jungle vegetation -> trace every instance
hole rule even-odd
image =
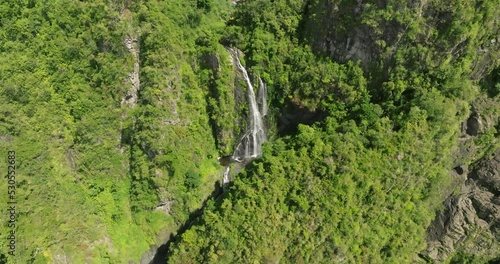
[[[0,2],[0,172],[5,173],[9,149],[16,152],[17,241],[15,257],[9,255],[6,247],[0,247],[0,260],[23,263],[137,263],[150,246],[159,244],[189,222],[189,227],[170,244],[168,263],[365,263],[410,263],[425,246],[425,231],[445,197],[454,191],[450,174],[461,124],[470,115],[470,103],[480,95],[499,98],[499,0],[360,1],[292,0],[243,0],[235,4],[225,0],[170,0],[166,1],[98,0],[17,0]],[[223,172],[215,157],[230,155],[241,131],[239,104],[235,99],[235,74],[224,46],[236,47],[244,53],[242,60],[252,76],[261,76],[269,88],[271,115],[268,119],[270,139],[264,146],[263,156],[240,172],[222,196],[210,196]],[[325,40],[344,42],[354,29],[370,38],[369,60],[346,58],[342,51],[330,50]],[[312,125],[299,124],[285,133],[278,133],[278,121],[291,108],[323,115]],[[124,103],[132,86],[129,76],[137,69],[140,83],[135,104]],[[481,146],[498,147],[498,127],[494,127],[478,139]],[[7,181],[0,181],[0,204],[7,205]],[[7,214],[2,212],[1,239],[7,242]],[[124,43],[130,39],[137,51],[137,58]],[[204,205],[201,216],[193,218],[193,213]]]

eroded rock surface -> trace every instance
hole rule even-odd
[[[500,196],[500,151],[497,151],[490,160],[481,162],[477,170],[472,171],[469,175],[471,181],[478,186],[483,189],[497,196]]]
[[[129,76],[130,87],[128,91],[127,90],[127,95],[123,98],[121,104],[124,105],[129,105],[133,107],[137,104],[138,98],[138,92],[140,88],[139,71],[140,67],[139,62],[139,51],[137,39],[127,35],[124,40],[124,44],[127,48],[134,58],[134,70],[128,74],[128,78]]]
[[[457,248],[461,247],[466,251],[482,256],[489,256],[493,257],[500,254],[500,150],[497,150],[493,155],[478,163],[475,169],[470,172],[466,181],[459,195],[452,196],[445,201],[445,209],[437,215],[427,232],[428,248],[421,254],[426,258],[432,259],[437,262],[443,262],[453,254]]]

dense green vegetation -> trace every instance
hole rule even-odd
[[[192,228],[183,234],[178,244],[171,250],[170,263],[275,263],[327,263],[345,261],[349,263],[407,263],[415,261],[418,252],[425,248],[425,231],[442,199],[450,193],[449,174],[460,122],[467,118],[469,104],[480,92],[477,80],[498,64],[498,49],[493,45],[488,53],[481,49],[493,42],[499,27],[493,22],[498,15],[498,1],[430,1],[426,7],[410,5],[407,1],[390,1],[386,4],[364,2],[361,13],[353,14],[357,4],[337,1],[259,1],[241,1],[230,24],[234,34],[227,36],[247,54],[246,61],[255,73],[264,76],[273,89],[273,107],[279,107],[294,104],[312,111],[319,110],[328,112],[327,119],[312,126],[300,125],[296,133],[267,144],[263,157],[239,174],[229,192],[219,199],[210,203],[203,216]],[[325,36],[342,39],[355,29],[370,37],[371,58],[362,63],[349,61],[339,63],[324,57],[340,55],[320,49]],[[486,147],[497,141],[491,137]],[[499,87],[494,83],[486,87]],[[494,127],[489,133],[496,134]]]
[[[16,258],[8,255],[6,246],[0,247],[0,260],[15,263],[136,263],[151,244],[159,244],[188,220],[213,190],[223,171],[214,158],[231,153],[241,133],[244,107],[235,95],[241,87],[224,45],[238,48],[246,55],[242,59],[252,76],[261,76],[269,87],[271,141],[265,144],[263,157],[248,165],[235,179],[228,191],[216,199],[209,199],[201,217],[170,246],[168,263],[325,263],[338,262],[411,263],[425,247],[425,230],[445,196],[451,194],[449,172],[461,122],[468,117],[470,103],[479,96],[499,97],[499,1],[432,0],[428,1],[351,1],[293,0],[244,0],[234,6],[229,0],[110,1],[31,1],[17,0],[0,3],[0,148],[0,171],[4,172],[8,150],[16,150],[18,219]],[[324,119],[310,126],[300,124],[291,134],[278,138],[275,123],[290,109],[326,114]],[[476,140],[486,153],[498,146],[498,125]],[[136,69],[140,82],[136,103],[125,103],[133,89],[130,77]],[[0,182],[0,204],[7,204],[7,181]],[[1,214],[1,239],[7,241],[7,214]],[[360,38],[361,49],[353,51],[340,46]],[[138,58],[127,48],[126,41],[132,42]],[[470,258],[470,254],[461,253],[453,259]]]
[[[201,206],[203,199],[212,192],[214,183],[220,176],[220,169],[214,158],[218,155],[206,112],[207,86],[200,69],[205,48],[196,46],[196,39],[208,30],[221,30],[230,3],[213,3],[199,7],[197,1],[140,2],[126,1],[63,1],[9,1],[0,3],[0,61],[0,151],[14,150],[17,154],[17,206],[18,217],[16,258],[9,257],[10,263],[42,263],[64,261],[75,263],[123,263],[129,260],[137,261],[151,244],[158,244],[157,235],[163,240],[187,220],[190,213]],[[121,103],[131,86],[128,75],[133,71],[134,57],[124,44],[126,36],[136,40],[140,58],[140,86],[137,105],[133,106]],[[0,202],[6,206],[7,181],[2,180]],[[10,230],[4,220],[8,215],[2,213],[2,242]],[[2,173],[6,171],[7,155],[1,154]],[[167,214],[153,209],[160,204],[167,204]],[[8,256],[3,243],[0,252]]]

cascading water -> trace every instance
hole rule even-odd
[[[247,126],[247,130],[241,139],[233,154],[233,159],[239,162],[243,161],[244,159],[253,158],[260,156],[262,152],[261,148],[261,144],[266,141],[266,137],[264,127],[264,123],[262,119],[262,116],[259,110],[253,88],[252,84],[249,78],[246,70],[241,64],[237,56],[234,57],[236,61],[239,69],[242,73],[247,85],[247,92],[249,112],[249,117]]]
[[[224,172],[223,177],[223,186],[229,182],[230,182],[230,166],[227,166]]]
[[[248,162],[260,156],[262,153],[261,144],[267,140],[263,118],[267,113],[267,92],[266,87],[262,80],[259,77],[259,89],[257,99],[254,90],[254,89],[247,72],[239,60],[237,52],[231,49],[227,49],[230,53],[237,65],[238,69],[242,74],[247,86],[247,96],[249,112],[248,117],[247,129],[245,133],[241,138],[236,148],[231,157],[231,161],[244,162],[242,161]],[[228,165],[224,173],[223,182],[224,187],[230,180],[229,167]]]

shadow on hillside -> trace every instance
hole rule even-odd
[[[148,264],[165,264],[168,260],[171,253],[170,247],[175,243],[180,241],[182,235],[196,222],[203,213],[203,211],[206,206],[207,202],[211,199],[217,200],[223,193],[221,186],[220,181],[214,182],[214,189],[212,193],[205,199],[201,207],[190,214],[188,220],[184,224],[180,226],[175,235],[171,233],[169,239],[165,243],[158,247],[155,254],[153,258]]]

